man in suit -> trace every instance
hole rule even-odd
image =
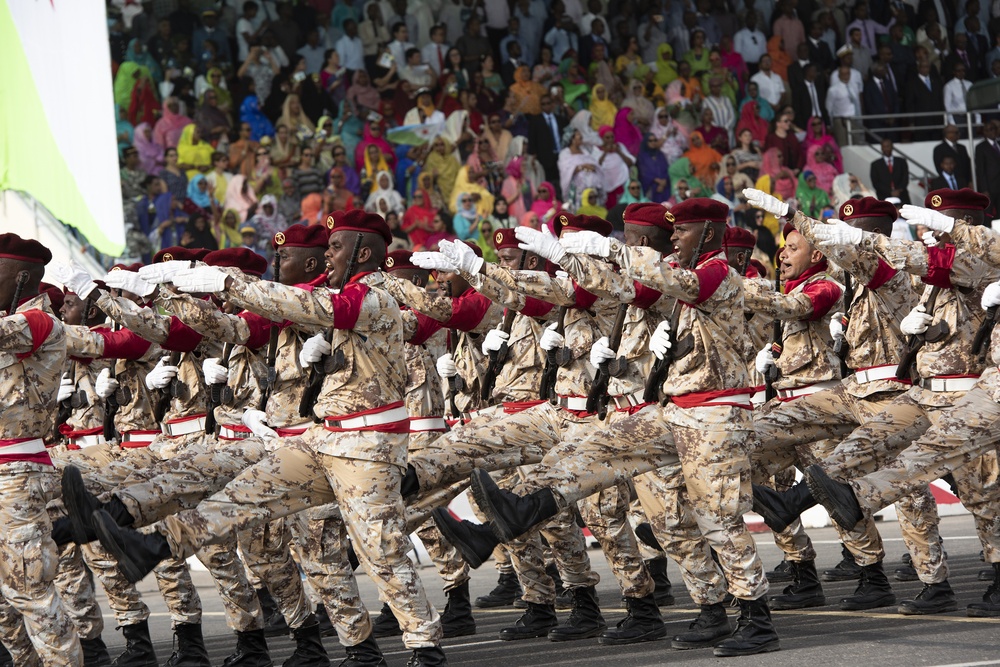
[[[917,64],[916,72],[909,75],[905,89],[905,99],[904,110],[909,113],[944,112],[943,83],[940,77],[927,60],[923,60]],[[918,126],[937,125],[940,121],[940,117],[928,117],[913,118],[913,123]],[[928,129],[915,132],[915,140],[920,141],[934,140],[935,130]]]
[[[960,177],[956,171],[956,162],[955,158],[949,155],[944,157],[941,164],[939,176],[931,179],[929,189],[931,191],[945,188],[955,190],[961,189],[968,186],[968,181]]]
[[[805,43],[808,49],[808,54],[809,61],[817,64],[824,77],[828,77],[836,65],[837,61],[829,46],[822,38],[824,30],[822,23],[818,20],[814,20],[809,29],[809,34]]]
[[[941,173],[944,157],[953,157],[955,164],[955,173],[963,182],[967,183],[971,182],[972,172],[971,160],[964,144],[959,143],[960,132],[958,127],[954,125],[947,125],[943,131],[943,141],[934,148],[933,155],[934,166]]]
[[[883,139],[881,143],[881,156],[870,164],[870,178],[876,193],[876,197],[883,200],[891,196],[899,198],[903,204],[910,204],[907,188],[909,181],[908,163],[905,158],[893,156],[893,142],[889,139]]]
[[[870,115],[891,115],[899,113],[899,98],[896,90],[891,81],[886,76],[886,67],[884,63],[876,61],[871,67],[871,75],[864,85],[863,94],[864,113]],[[888,127],[894,126],[897,121],[893,118],[887,119],[871,119],[865,121],[866,126],[876,131]]]
[[[977,145],[974,152],[975,169],[978,191],[988,195],[991,201],[990,215],[995,217],[997,213],[997,205],[1000,200],[1000,145],[997,140],[1000,129],[1000,122],[994,120],[986,124],[983,129],[984,140]]]
[[[554,184],[557,191],[556,195],[561,199],[562,193],[558,192],[560,180],[558,166],[558,155],[562,147],[562,135],[566,125],[565,121],[560,119],[554,112],[554,102],[551,95],[547,93],[542,96],[540,101],[542,113],[528,115],[528,152],[533,155],[542,166],[548,181]]]
[[[792,103],[795,115],[795,125],[808,131],[808,122],[811,117],[818,116],[822,118],[825,125],[829,126],[830,120],[826,108],[826,86],[816,63],[811,62],[805,67],[803,80],[791,85]]]

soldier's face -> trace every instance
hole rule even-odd
[[[457,273],[450,273],[438,272],[437,277],[437,282],[441,291],[445,294],[452,297],[458,297],[471,287],[468,282]]]
[[[673,246],[673,252],[678,256],[678,260],[681,266],[689,266],[693,255],[700,239],[703,227],[702,224],[683,224],[675,226],[671,239]],[[714,238],[715,233],[714,229],[709,231],[708,236],[706,236],[706,243],[710,241]]]
[[[81,299],[75,294],[66,294],[63,305],[59,312],[64,323],[70,325],[83,325],[85,301]]]
[[[331,233],[328,248],[325,254],[328,276],[328,282],[330,286],[338,287],[344,283],[344,275],[347,270],[351,260],[357,232],[347,230]],[[371,258],[371,250],[363,242],[358,255],[355,272]]]
[[[498,250],[499,265],[504,268],[510,270],[517,270],[519,266],[521,256],[524,251],[514,248],[506,247]]]
[[[799,277],[808,269],[821,261],[823,257],[821,253],[810,246],[803,236],[796,231],[792,231],[787,237],[785,247],[781,255],[780,274],[781,281],[793,280]]]

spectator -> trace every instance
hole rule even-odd
[[[962,178],[956,171],[956,161],[954,157],[948,155],[942,158],[939,169],[939,175],[931,180],[928,189],[931,190],[943,189],[945,188],[955,190],[968,187],[968,181]]]
[[[493,50],[489,40],[481,34],[481,23],[479,18],[474,15],[466,22],[464,33],[457,40],[455,46],[462,53],[464,67],[470,71],[475,71],[478,67],[482,57],[493,52]]]
[[[259,101],[265,102],[270,94],[274,77],[280,72],[280,66],[275,56],[271,51],[260,46],[252,46],[249,55],[237,72],[237,76],[241,78],[245,76],[253,80],[255,93]]]
[[[795,125],[800,128],[806,128],[810,117],[819,117],[825,122],[829,120],[826,108],[826,99],[827,93],[824,80],[820,75],[818,66],[811,62],[805,67],[803,80],[791,84],[791,92],[792,104],[795,115]]]
[[[997,140],[1000,124],[994,119],[985,124],[982,130],[984,139],[975,147],[975,172],[978,191],[988,195],[991,201],[991,213],[993,217],[997,217],[997,205],[1000,201],[1000,145]]]
[[[888,70],[882,62],[877,62],[872,66],[871,75],[864,88],[864,111],[866,115],[895,116],[900,111],[898,94],[893,84],[887,77]],[[865,121],[866,126],[876,130],[894,125],[896,120],[892,118],[882,118],[878,119],[869,119]]]
[[[893,156],[894,145],[891,139],[883,139],[881,143],[881,156],[870,164],[870,179],[875,190],[876,195],[880,200],[890,196],[899,198],[903,204],[909,204],[909,195],[907,190],[909,181],[908,161],[904,158]]]
[[[805,157],[802,153],[800,143],[792,129],[793,113],[785,111],[776,117],[772,130],[768,135],[762,148],[765,152],[771,148],[777,148],[781,153],[784,167],[796,172],[801,168]]]
[[[843,63],[845,57],[849,56],[849,62],[846,63],[860,73],[863,78],[868,75],[873,59],[873,53],[863,45],[861,43],[861,28],[855,27],[850,31],[848,41],[844,46],[837,50],[836,55],[839,61]]]
[[[966,102],[966,94],[972,84],[965,78],[966,72],[964,64],[958,62],[953,71],[953,77],[943,88],[945,110],[948,111],[947,122],[952,125],[958,122],[965,122]],[[974,114],[974,123],[978,125],[981,121],[979,114]],[[962,114],[957,117],[952,114]]]
[[[313,148],[307,146],[302,149],[299,163],[291,172],[291,178],[294,184],[296,195],[300,199],[310,194],[324,191],[324,181],[323,174],[313,166],[314,158]]]
[[[775,73],[772,69],[772,57],[766,54],[759,60],[759,71],[751,77],[751,82],[757,86],[759,93],[769,104],[773,108],[778,108],[786,94],[785,84],[782,78]]]
[[[863,0],[855,5],[853,13],[854,20],[846,27],[848,34],[857,27],[861,34],[861,42],[862,46],[872,53],[876,52],[878,45],[878,35],[888,35],[888,28],[884,25],[870,18],[869,7],[867,2]]]
[[[744,26],[733,37],[733,43],[735,51],[741,54],[752,73],[756,73],[760,59],[767,53],[767,37],[757,28],[758,20],[758,13],[752,10],[745,13],[744,20]]]
[[[212,42],[216,61],[224,63],[232,62],[228,36],[218,25],[218,15],[215,10],[208,9],[202,12],[202,25],[194,30],[192,38],[192,51],[197,58],[202,58],[206,48],[206,42]]]
[[[944,112],[945,104],[942,81],[937,72],[933,70],[928,62],[925,60],[918,63],[916,72],[911,74],[906,86],[906,91],[904,109],[909,113],[918,114],[934,112]],[[918,126],[936,125],[941,122],[939,116],[915,117],[913,123]],[[936,132],[930,129],[915,131],[916,140],[931,140],[935,138]]]
[[[353,72],[363,71],[366,65],[365,58],[369,55],[368,47],[358,35],[358,23],[351,18],[344,21],[344,34],[336,43],[335,47],[343,67]],[[377,49],[370,54],[374,56]]]
[[[797,16],[795,10],[795,6],[792,0],[782,0],[776,8],[780,13],[779,18],[774,21],[772,28],[773,37],[780,37],[785,52],[789,58],[794,58],[797,53],[799,44],[803,43],[806,39],[804,26]]]
[[[156,143],[153,137],[153,128],[147,123],[142,123],[134,129],[133,142],[138,152],[140,167],[147,175],[155,175],[161,170],[164,164],[164,147]]]
[[[955,163],[955,172],[960,180],[966,183],[971,183],[972,167],[968,152],[964,144],[959,143],[960,132],[958,127],[952,124],[946,126],[943,130],[943,141],[934,148],[933,155],[934,166],[940,173],[943,169],[943,158],[952,157]]]
[[[324,66],[326,62],[326,50],[325,45],[321,44],[319,31],[315,28],[309,30],[306,37],[306,43],[297,50],[297,53],[305,58],[306,66],[305,71],[307,75],[317,74]]]
[[[366,19],[358,27],[358,36],[363,43],[365,68],[373,71],[378,56],[382,49],[386,45],[393,39],[386,24],[378,2],[370,2],[365,7]],[[349,34],[347,25],[345,23],[345,35]],[[348,58],[344,58],[346,64]],[[342,44],[343,40],[337,44]]]
[[[285,229],[289,223],[281,213],[277,210],[277,198],[273,195],[269,194],[262,197],[259,204],[256,215],[255,214],[249,223],[254,226],[258,234],[265,238],[273,238],[274,234]]]
[[[166,185],[167,193],[168,191],[177,203],[182,202],[186,196],[188,181],[185,171],[178,166],[178,151],[176,147],[172,147],[165,150],[165,166],[159,173],[159,177],[163,180]]]
[[[434,71],[437,76],[440,76],[445,66],[445,57],[448,51],[449,47],[446,41],[446,34],[447,27],[443,24],[437,24],[430,29],[430,42],[422,48],[421,52],[423,61],[428,64]]]

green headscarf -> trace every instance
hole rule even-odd
[[[800,178],[796,192],[796,198],[798,202],[798,209],[802,211],[805,215],[812,218],[819,219],[823,210],[831,205],[828,194],[819,187],[810,187],[807,182],[810,176],[815,176],[811,171],[805,170]]]
[[[655,80],[661,87],[665,88],[673,81],[678,78],[677,65],[673,58],[673,47],[668,43],[664,43],[659,46],[657,52],[657,70]]]
[[[116,104],[126,110],[130,108],[132,92],[139,78],[144,77],[151,78],[148,68],[135,62],[127,61],[121,63],[115,77],[114,84],[114,99]]]
[[[483,224],[493,224],[487,219],[482,219],[477,226],[477,235],[475,241],[476,245],[482,250],[484,260],[488,263],[499,263],[499,258],[493,243],[491,230],[489,237],[485,236],[482,228]]]
[[[591,194],[596,194],[596,190],[592,188],[588,188],[583,191],[581,198],[581,205],[576,212],[579,215],[591,215],[607,219],[608,212],[605,207],[595,204],[586,204]]]
[[[618,200],[618,204],[646,203],[650,201],[642,190],[642,184],[636,179],[630,179],[627,184],[623,195]],[[634,183],[638,185],[640,193],[638,198],[631,194],[629,187]]]

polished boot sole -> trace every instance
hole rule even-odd
[[[766,525],[774,532],[782,532],[791,524],[775,513],[765,504],[760,502],[755,498],[753,502],[752,509],[763,518]]]
[[[733,649],[716,647],[713,654],[717,657],[731,657],[753,655],[763,653],[774,652],[780,650],[780,641],[776,639],[751,649]]]
[[[816,464],[807,468],[806,480],[810,491],[817,502],[825,507],[836,522],[846,530],[852,530],[863,518],[863,511],[860,518],[846,508],[840,505],[839,500],[832,494],[828,493],[826,483],[835,483]]]
[[[842,602],[839,605],[839,609],[847,611],[859,611],[891,606],[896,604],[897,600],[895,594],[890,594],[871,602],[860,603]]]
[[[660,640],[667,636],[667,630],[665,626],[652,630],[642,635],[628,638],[598,637],[598,643],[602,645],[616,646],[633,644]]]
[[[900,615],[932,615],[956,611],[958,607],[957,601],[953,601],[942,604],[933,608],[922,608],[906,604],[910,601],[903,601],[899,606],[897,610]]]
[[[433,510],[431,514],[435,524],[448,542],[449,542],[457,548],[468,565],[474,569],[480,568],[484,561],[475,551],[465,544],[452,529],[447,520],[449,516],[446,509],[440,508]]]
[[[489,478],[489,474],[481,469],[475,469],[471,476],[470,490],[479,508],[489,520],[491,529],[497,538],[503,543],[511,541],[517,537],[503,515],[496,511],[489,493],[482,480],[483,475]]]
[[[475,623],[469,625],[448,629],[450,628],[443,627],[443,638],[447,639],[465,636],[475,635],[477,631],[477,627]]]
[[[530,632],[520,633],[508,633],[506,635],[502,629],[499,634],[499,639],[506,641],[515,641],[547,637],[548,633],[557,626],[552,626],[552,627]]]
[[[1000,617],[1000,606],[991,610],[975,608],[970,606],[967,609],[967,616],[977,618],[996,618]]]
[[[136,583],[142,580],[152,569],[144,571],[130,556],[120,536],[119,527],[107,513],[102,511],[94,512],[93,521],[94,527],[101,545],[113,555],[118,562],[118,566],[125,578],[131,583]]]
[[[726,629],[714,637],[698,641],[685,641],[674,638],[671,642],[671,648],[678,650],[687,650],[709,648],[713,647],[718,643],[732,634],[732,627],[727,623]]]
[[[783,601],[778,597],[771,598],[769,603],[771,610],[792,610],[824,606],[826,605],[826,601],[825,596],[819,596],[798,601]]]

